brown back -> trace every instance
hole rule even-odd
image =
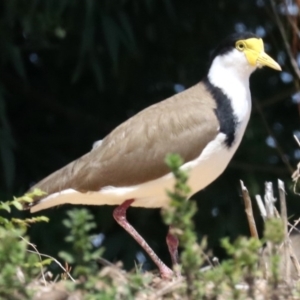
[[[90,152],[50,175],[30,189],[39,188],[49,194],[70,188],[80,191],[96,191],[106,186],[113,186],[118,187],[135,185],[156,179],[170,172],[164,162],[165,156],[169,153],[179,153],[186,163],[198,157],[203,149],[218,133],[219,124],[214,111],[217,105],[203,84],[199,83],[193,87],[145,109],[122,124],[105,137],[101,145]]]

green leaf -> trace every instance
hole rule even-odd
[[[67,263],[72,264],[75,262],[74,257],[70,254],[64,251],[60,251],[62,252],[58,252],[60,253],[58,254],[60,258],[66,261]]]
[[[25,195],[21,197],[20,196],[19,200],[22,201],[29,203],[33,202],[33,199],[30,197]]]
[[[40,189],[36,188],[30,193],[30,195],[35,196],[41,196],[46,195],[48,194]]]
[[[11,209],[8,203],[6,202],[0,202],[0,209],[6,210],[6,211],[10,213],[11,211]]]
[[[37,216],[39,217],[34,217],[34,219],[38,222],[42,221],[45,222],[49,222],[49,218],[45,216]]]
[[[16,209],[20,210],[24,209],[23,208],[22,204],[18,201],[13,201],[10,203],[14,206],[15,206]]]
[[[4,225],[8,223],[9,221],[5,218],[0,216],[0,224],[3,224]],[[1,209],[1,205],[0,203],[0,207]]]
[[[50,265],[53,261],[53,259],[52,258],[48,258],[46,259],[45,259],[41,261],[34,264],[35,267],[42,267],[48,265]]]

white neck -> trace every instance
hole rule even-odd
[[[249,65],[243,53],[237,51],[231,52],[227,55],[217,56],[213,61],[208,74],[208,78],[212,84],[221,89],[231,101],[233,110],[236,116],[240,126],[239,127],[244,130],[249,120],[251,109],[251,97],[249,87],[249,78],[251,74],[256,68]]]

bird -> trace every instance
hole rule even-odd
[[[265,66],[280,71],[280,65],[265,52],[263,40],[258,36],[250,32],[229,34],[212,52],[207,73],[201,81],[185,90],[146,108],[119,125],[105,137],[94,144],[91,151],[48,176],[33,186],[28,192],[38,188],[47,194],[36,197],[26,208],[34,212],[63,204],[86,205],[114,205],[113,217],[140,245],[157,266],[162,278],[173,278],[174,272],[156,254],[143,238],[126,219],[126,212],[129,207],[160,208],[168,205],[170,201],[165,190],[171,190],[174,184],[174,177],[164,162],[166,155],[170,153],[180,154],[184,162],[181,169],[189,172],[190,197],[210,184],[224,171],[240,144],[250,117],[251,107],[251,96],[249,86],[250,75],[257,69]],[[178,238],[169,231],[166,240],[173,264],[177,262]]]

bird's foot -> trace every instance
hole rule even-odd
[[[160,274],[163,279],[172,279],[174,276],[174,272],[169,268],[165,265],[161,265],[159,271],[160,269]]]
[[[166,241],[171,258],[173,266],[173,269],[176,276],[179,277],[181,276],[180,265],[179,266],[178,248],[179,242],[177,236],[172,233],[172,226],[170,226],[169,229],[168,233],[166,237]]]

